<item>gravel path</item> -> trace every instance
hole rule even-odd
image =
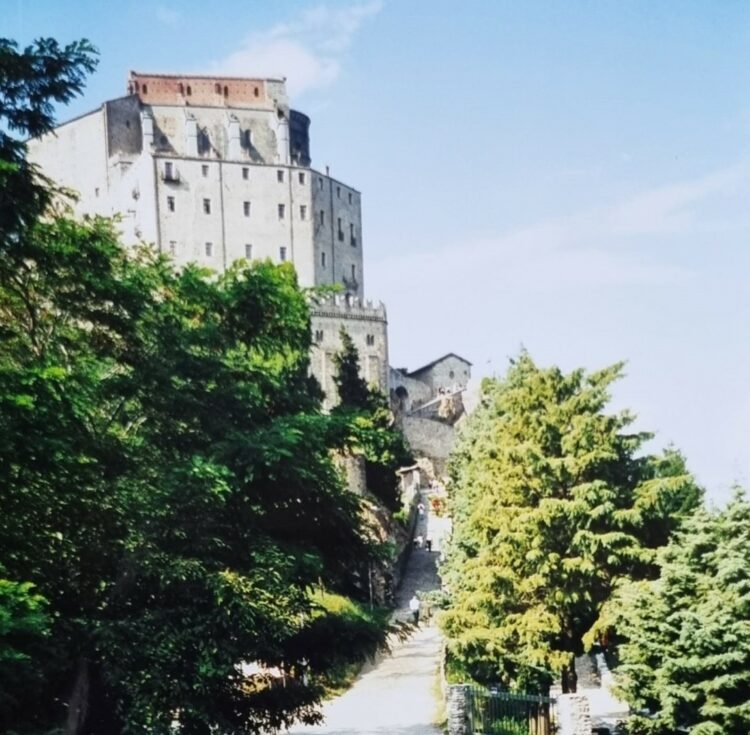
[[[439,632],[433,625],[423,623],[405,642],[394,644],[391,653],[365,669],[349,691],[323,706],[324,724],[316,726],[300,726],[292,729],[289,735],[440,735],[441,730],[434,725],[438,704],[436,699],[438,667],[442,642]],[[396,616],[404,619],[408,617],[408,601],[415,592],[424,592],[439,586],[436,570],[437,553],[419,549],[413,549],[402,584],[396,596],[397,607]],[[429,527],[429,516],[426,511],[419,521],[416,533],[426,534]]]

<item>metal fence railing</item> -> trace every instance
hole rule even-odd
[[[555,700],[541,695],[530,695],[496,691],[477,687],[469,687],[470,708],[468,713],[471,735],[554,735],[557,731],[557,721]]]

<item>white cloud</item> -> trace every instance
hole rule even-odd
[[[340,76],[342,56],[350,47],[358,31],[367,20],[381,11],[382,0],[373,0],[353,5],[333,8],[322,5],[305,10],[296,18],[264,30],[254,32],[247,37],[240,47],[213,64],[213,72],[238,75],[286,77],[289,94],[293,97],[309,90],[324,87],[333,83]]]

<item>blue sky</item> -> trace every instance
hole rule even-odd
[[[639,428],[656,431],[654,448],[672,442],[681,449],[713,500],[725,499],[734,480],[750,486],[750,294],[750,136],[750,3],[724,2],[504,2],[500,0],[362,0],[350,2],[248,1],[120,2],[115,10],[98,1],[4,0],[0,33],[24,42],[44,34],[66,41],[87,36],[101,49],[101,64],[84,97],[59,115],[66,118],[124,93],[127,70],[286,75],[295,107],[312,115],[312,161],[363,192],[366,291],[388,305],[393,365],[415,367],[449,350],[471,359],[477,376],[501,371],[523,344],[539,363],[593,369],[624,358],[628,377],[615,387],[615,405],[637,411]]]

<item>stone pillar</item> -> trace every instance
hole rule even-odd
[[[470,724],[470,687],[467,685],[449,685],[447,693],[447,711],[448,735],[471,735]]]
[[[142,143],[142,149],[144,152],[148,152],[152,150],[154,141],[154,121],[152,116],[144,112],[141,115]]]
[[[290,149],[289,126],[287,119],[283,117],[278,121],[277,132],[277,159],[278,163],[288,165],[290,162]]]
[[[198,129],[197,120],[192,116],[185,119],[185,155],[189,157],[198,157]]]
[[[231,160],[236,160],[240,158],[241,151],[240,138],[240,125],[239,121],[235,116],[231,116],[228,123],[228,146],[227,157]]]
[[[559,726],[558,735],[591,735],[592,729],[588,697],[582,694],[563,694],[557,697],[557,709]]]

